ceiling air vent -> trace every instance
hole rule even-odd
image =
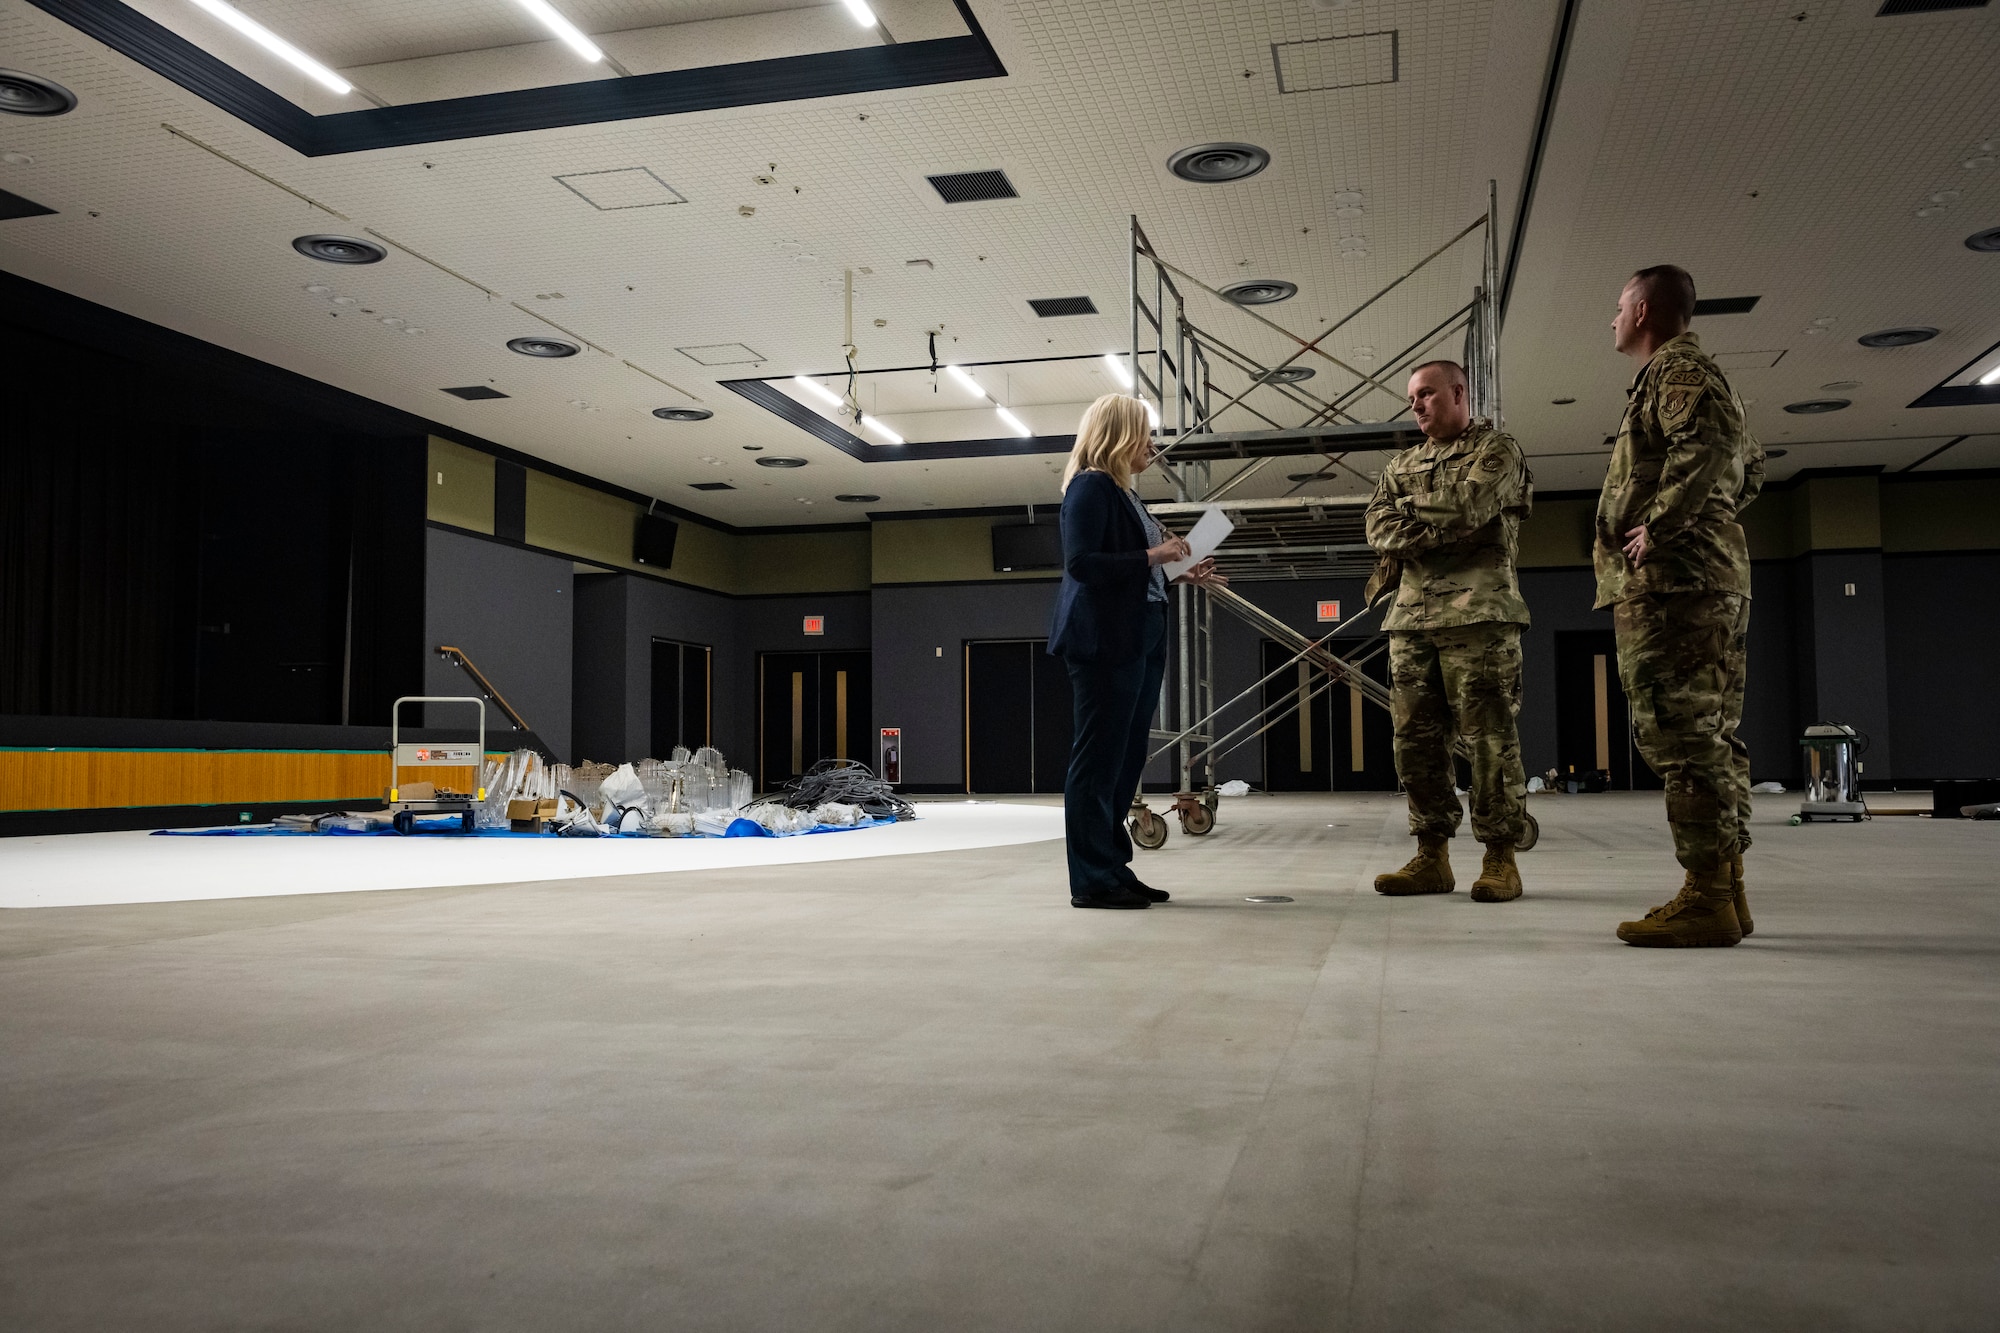
[[[467,401],[477,401],[509,398],[509,395],[485,385],[474,385],[470,386],[445,388],[443,392]]]
[[[325,262],[352,265],[374,264],[386,258],[386,250],[381,246],[369,241],[334,235],[315,234],[296,237],[292,243],[293,248],[304,256]]]
[[[726,491],[736,489],[732,484],[725,482],[703,482],[699,483],[689,483],[691,488],[701,491]]]
[[[1929,340],[1937,336],[1939,329],[1927,326],[1905,326],[1880,330],[1860,336],[1856,341],[1862,346],[1872,348],[1889,348],[1915,345]]]
[[[665,407],[652,410],[652,415],[663,420],[675,422],[695,422],[710,419],[713,415],[713,411],[702,408],[673,407]]]
[[[1221,183],[1248,178],[1264,170],[1270,162],[1270,154],[1263,148],[1245,143],[1223,142],[1198,145],[1178,151],[1168,159],[1167,166],[1174,176],[1196,183]]]
[[[1091,315],[1099,313],[1092,299],[1088,296],[1075,296],[1071,297],[1030,299],[1028,303],[1038,316],[1044,318],[1066,316]]]
[[[1877,17],[1928,13],[1954,10],[1986,8],[1988,0],[1886,0],[1877,11]]]
[[[1016,198],[1018,193],[1002,170],[983,171],[927,176],[929,181],[947,204],[956,204]]]
[[[6,220],[38,216],[55,215],[56,210],[5,190],[0,190],[0,220]]]
[[[1256,305],[1273,304],[1287,300],[1296,295],[1298,288],[1293,282],[1275,279],[1245,280],[1221,288],[1222,295],[1238,305]]]
[[[1713,298],[1698,299],[1691,314],[1695,317],[1716,315],[1750,313],[1761,298],[1756,296]]]
[[[575,344],[563,340],[537,336],[514,338],[505,343],[508,349],[524,356],[547,359],[562,358],[577,355],[581,349]]]
[[[66,87],[37,75],[9,69],[0,69],[0,111],[14,114],[34,116],[58,116],[73,110],[77,104],[77,97]]]

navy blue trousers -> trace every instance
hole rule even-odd
[[[1166,665],[1166,604],[1149,603],[1142,656],[1115,663],[1066,660],[1074,701],[1074,734],[1072,755],[1065,782],[1065,822],[1071,897],[1076,898],[1112,893],[1137,880],[1129,867],[1134,853],[1125,822],[1142,777],[1149,745],[1149,733]]]

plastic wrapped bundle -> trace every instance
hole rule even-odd
[[[739,811],[751,803],[753,792],[753,781],[748,773],[738,769],[731,769],[728,774],[727,798],[726,807],[733,811]]]
[[[712,778],[706,767],[691,763],[679,770],[678,776],[680,787],[680,809],[692,813],[701,813],[714,807]]]
[[[678,837],[691,835],[695,830],[697,816],[691,813],[662,811],[653,816],[651,826],[657,832],[664,835]]]
[[[862,822],[868,816],[859,806],[835,802],[828,802],[820,805],[811,812],[815,825],[824,825],[848,827]]]
[[[728,771],[727,763],[720,751],[712,747],[704,747],[695,752],[691,758],[690,762],[707,770],[712,779],[725,779]]]
[[[667,809],[672,790],[674,770],[671,766],[656,759],[649,758],[640,761],[633,766],[645,792],[647,809],[655,811]]]
[[[742,817],[749,818],[771,832],[778,834],[801,833],[816,827],[818,823],[812,811],[795,809],[771,802],[761,802],[742,811]]]

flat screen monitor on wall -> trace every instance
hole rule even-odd
[[[639,517],[634,540],[634,558],[637,563],[664,569],[671,567],[679,525],[662,515],[643,514]]]
[[[1034,524],[995,525],[991,530],[994,568],[998,572],[1047,569],[1059,569],[1062,565],[1062,548],[1059,524],[1054,521]]]

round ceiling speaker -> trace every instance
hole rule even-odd
[[[1289,384],[1298,383],[1312,379],[1316,373],[1315,368],[1309,366],[1293,365],[1267,372],[1259,377],[1259,382],[1274,384]]]
[[[576,344],[553,338],[532,336],[512,339],[505,343],[508,349],[522,355],[540,358],[561,358],[575,355],[581,350]]]
[[[1860,345],[1871,348],[1886,348],[1908,346],[1928,341],[1938,335],[1939,329],[1926,326],[1908,326],[1879,330],[1860,336],[1857,340]]]
[[[75,108],[78,99],[68,88],[36,75],[9,69],[0,69],[0,111],[20,115],[47,117],[65,114]]]
[[[1298,289],[1296,283],[1280,280],[1263,279],[1237,282],[1221,289],[1223,295],[1238,305],[1262,305],[1282,302],[1295,296]]]
[[[1801,401],[1785,405],[1783,409],[1786,413],[1803,415],[1822,414],[1840,411],[1851,406],[1851,400],[1840,398],[1830,398]]]
[[[767,456],[755,459],[756,465],[766,467],[786,469],[801,468],[807,466],[807,459],[785,456]]]
[[[386,258],[386,249],[372,242],[343,236],[323,234],[296,237],[291,245],[297,252],[307,257],[325,262],[349,265],[376,264]]]
[[[1271,154],[1259,147],[1244,143],[1225,142],[1199,145],[1179,150],[1168,159],[1168,168],[1176,177],[1196,183],[1220,183],[1244,179],[1256,175],[1268,166]]]
[[[1993,227],[1967,237],[1964,243],[1968,249],[1983,252],[2000,252],[2000,227]]]
[[[677,422],[694,422],[710,419],[714,413],[708,409],[689,407],[667,407],[653,410],[652,415],[663,420]]]
[[[866,494],[840,494],[833,497],[838,502],[858,504],[875,503],[881,500],[880,495]]]

